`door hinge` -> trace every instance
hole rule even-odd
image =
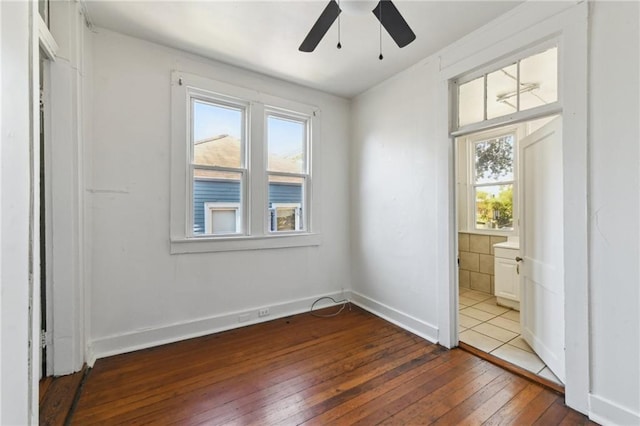
[[[41,330],[40,337],[40,346],[41,348],[45,348],[47,347],[48,339],[48,335],[46,331],[45,330]]]

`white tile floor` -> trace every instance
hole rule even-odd
[[[460,288],[459,307],[459,340],[465,343],[555,382],[561,383],[559,379],[555,376],[524,340],[520,334],[519,312],[497,305],[495,296],[470,289]]]

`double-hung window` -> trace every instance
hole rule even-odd
[[[171,212],[171,252],[178,253],[273,248],[312,245],[319,244],[317,215],[312,214],[318,205],[313,175],[313,147],[317,142],[319,110],[314,107],[240,87],[180,72],[173,72],[172,77],[172,143]]]
[[[193,236],[238,235],[243,234],[246,227],[243,212],[245,203],[247,169],[246,164],[246,105],[237,101],[233,102],[216,97],[193,93],[190,99],[191,116],[190,125],[190,167],[192,202],[193,207],[190,216]]]
[[[304,219],[306,191],[310,178],[308,164],[308,120],[304,117],[276,111],[268,111],[266,115],[268,160],[267,164],[269,204],[269,231],[273,233],[304,231],[306,224]]]
[[[514,125],[468,135],[456,139],[458,168],[457,173],[459,196],[458,200],[460,229],[466,232],[471,232],[506,235],[517,234],[518,201],[517,194],[517,144],[519,139],[526,130],[524,125]]]
[[[514,231],[514,168],[516,135],[514,131],[500,136],[487,139],[471,139],[469,143],[469,153],[471,157],[471,185],[473,198],[472,203],[473,209],[472,216],[474,230],[483,230]]]

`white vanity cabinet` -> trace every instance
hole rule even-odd
[[[495,294],[498,304],[504,306],[519,310],[520,292],[518,266],[516,259],[519,255],[519,247],[511,243],[507,242],[494,245],[494,252]]]

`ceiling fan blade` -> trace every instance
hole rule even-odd
[[[391,0],[380,0],[379,4],[372,11],[392,38],[400,48],[404,47],[415,40],[416,36]]]
[[[338,4],[335,0],[331,0],[325,8],[316,22],[298,49],[303,52],[312,52],[317,46],[331,26],[341,13],[341,10]]]

